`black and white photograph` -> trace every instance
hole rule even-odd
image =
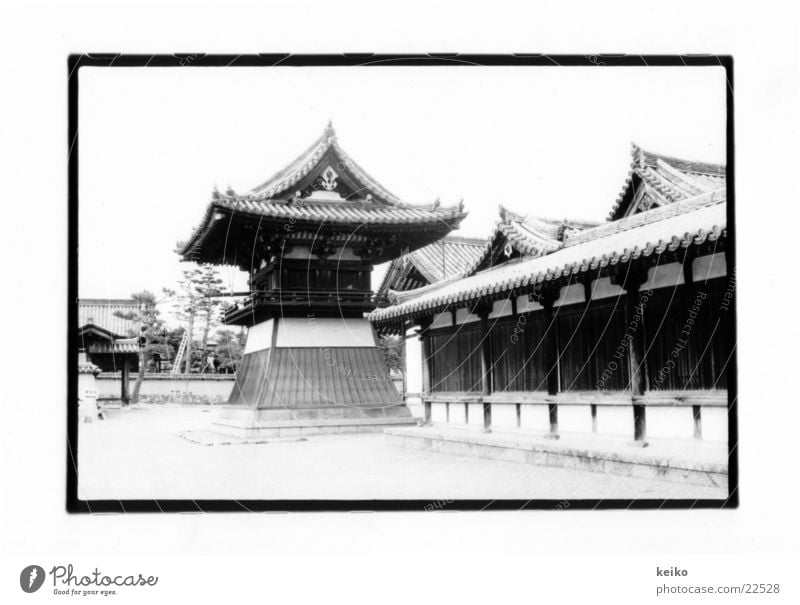
[[[563,57],[551,63],[500,56],[486,63],[425,57],[387,58],[359,64],[332,56],[256,66],[203,66],[212,57],[168,56],[169,67],[74,57],[79,129],[77,356],[77,500],[208,500],[378,502],[399,507],[461,507],[461,501],[551,507],[562,501],[604,506],[672,502],[730,505],[737,499],[729,438],[736,421],[735,267],[733,185],[727,168],[730,59]]]
[[[330,2],[262,0],[134,3],[10,2],[1,19],[0,163],[4,178],[1,396],[0,603],[255,603],[295,605],[753,603],[800,603],[797,444],[800,410],[792,381],[798,370],[796,208],[800,193],[800,6],[789,0],[747,5],[714,0],[643,3],[629,0]]]

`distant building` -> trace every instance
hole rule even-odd
[[[463,275],[485,252],[487,244],[485,239],[448,235],[438,241],[393,260],[385,273],[377,294],[377,301],[380,306],[397,301],[403,292],[415,290]],[[421,398],[422,381],[421,364],[421,343],[413,334],[404,338],[403,349],[403,362],[402,388],[404,399],[414,415],[418,417],[422,415]]]
[[[403,291],[412,290],[463,274],[483,253],[486,247],[486,240],[448,235],[436,242],[392,260],[378,290],[379,297],[388,297],[391,291]]]
[[[120,372],[122,376],[120,398],[127,403],[129,397],[129,376],[131,371],[139,371],[139,346],[138,341],[140,326],[136,321],[117,317],[116,312],[126,313],[138,310],[140,302],[130,299],[79,299],[78,304],[79,346],[86,354],[87,361],[97,366],[104,372]]]
[[[108,299],[84,298],[79,300],[78,311],[78,325],[83,326],[89,324],[99,326],[103,329],[123,337],[139,336],[140,325],[133,320],[118,317],[115,313],[120,312],[125,313],[138,311],[139,303],[132,299]]]

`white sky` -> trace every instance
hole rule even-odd
[[[408,203],[429,203],[439,196],[445,205],[463,198],[469,214],[459,233],[487,237],[496,219],[498,205],[542,216],[604,219],[621,188],[628,169],[630,142],[669,155],[721,163],[725,161],[725,85],[723,68],[465,67],[82,68],[80,72],[79,291],[81,297],[126,297],[137,290],[174,287],[185,265],[173,251],[178,240],[186,239],[203,214],[214,185],[246,192],[289,163],[320,135],[328,120],[332,118],[342,147],[375,178]],[[227,286],[246,290],[245,278],[237,269],[224,271]]]

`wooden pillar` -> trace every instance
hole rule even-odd
[[[429,399],[431,392],[431,363],[432,365],[430,337],[426,334],[431,322],[429,320],[425,322],[421,322],[421,327],[419,337],[422,343],[422,390],[421,397],[423,402],[424,412],[424,421],[426,425],[432,423],[432,415],[431,404]]]
[[[682,260],[684,283],[689,293],[689,299],[693,298],[696,287],[693,270],[693,262],[697,255],[697,251],[694,246],[690,246],[684,252]],[[697,405],[692,405],[693,428],[694,426],[693,435],[695,439],[702,439],[702,415],[701,406]],[[709,353],[713,355],[713,351]]]
[[[554,320],[554,303],[557,299],[560,289],[555,287],[544,290],[540,302],[544,309],[545,317],[547,321],[547,327],[542,345],[544,361],[547,371],[546,382],[548,395],[553,396],[557,395],[559,390],[558,346],[557,335],[557,326]],[[548,404],[550,431],[550,436],[558,439],[558,409],[556,403],[552,402]]]
[[[492,384],[491,367],[491,341],[489,331],[488,309],[483,309],[479,311],[480,323],[481,345],[481,378],[483,402],[483,428],[484,432],[491,432],[491,403],[485,399],[493,392]]]
[[[647,378],[644,366],[644,342],[641,327],[632,333],[628,343],[629,347],[630,381],[631,389],[634,396],[643,396],[645,392]],[[637,306],[639,299],[638,289],[632,289],[626,296],[626,309],[629,322],[637,311]],[[633,288],[636,284],[628,284]]]
[[[592,301],[592,285],[596,276],[593,272],[581,275],[578,282],[583,286],[585,307],[588,311]],[[591,428],[593,433],[598,433],[597,404],[595,403],[590,404]]]
[[[402,378],[402,398],[404,403],[408,405],[408,399],[407,395],[408,391],[407,362],[406,350],[407,334],[410,327],[404,320],[401,324],[400,333],[400,337],[401,349],[400,354],[401,358]]]
[[[580,278],[579,282],[583,289],[584,293],[584,302],[587,307],[591,303],[592,293],[592,284],[594,280],[595,275],[591,273],[585,274]]]
[[[645,349],[644,318],[642,317],[636,330],[632,333],[628,343],[629,366],[631,391],[634,399],[642,397],[647,389],[647,372],[645,356]],[[647,266],[638,264],[620,268],[620,272],[624,274],[621,285],[626,291],[625,298],[626,318],[629,325],[637,311],[640,295],[639,290],[641,285],[647,281]],[[646,413],[644,404],[634,402],[633,406],[634,426],[634,441],[646,446]]]
[[[725,390],[732,389],[737,375],[736,366],[734,362],[733,351],[737,341],[737,323],[733,320],[738,299],[738,288],[735,261],[735,251],[729,247],[727,238],[720,240],[725,261],[725,276],[727,287],[723,295],[723,302],[720,306],[721,323],[719,328],[726,335],[724,348],[722,352],[723,359],[719,365],[719,372],[714,376],[717,381],[723,377],[723,371],[725,378]],[[729,418],[733,420],[733,413]]]
[[[693,405],[692,409],[694,425],[694,433],[693,435],[695,439],[702,439],[702,413],[700,405]]]
[[[121,391],[120,395],[121,401],[126,405],[129,401],[129,386],[130,364],[130,359],[126,356],[124,356],[121,372]]]

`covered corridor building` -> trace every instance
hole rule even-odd
[[[606,222],[560,221],[523,216],[501,209],[500,220],[483,253],[463,273],[409,291],[389,291],[391,304],[367,314],[377,331],[420,338],[421,389],[426,424],[486,431],[521,431],[556,437],[566,433],[625,437],[640,445],[657,438],[728,442],[729,390],[735,371],[735,330],[733,311],[735,276],[732,245],[729,240],[725,166],[688,161],[647,152],[634,145],[628,176]]]

